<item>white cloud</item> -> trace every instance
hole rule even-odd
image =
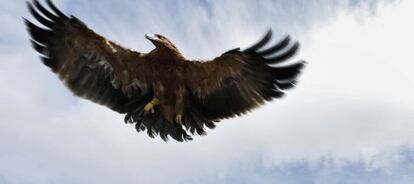
[[[208,136],[200,137],[189,143],[163,142],[158,139],[150,139],[143,133],[137,135],[133,127],[123,125],[121,116],[100,106],[74,98],[45,67],[41,66],[27,45],[14,51],[1,42],[0,85],[1,106],[0,111],[0,182],[9,183],[86,183],[129,183],[133,182],[150,183],[192,183],[197,182],[224,183],[233,181],[229,179],[239,169],[256,182],[263,175],[255,173],[255,167],[274,172],[277,177],[272,179],[282,178],[289,172],[296,172],[291,163],[304,162],[300,167],[322,168],[319,173],[310,173],[312,181],[320,181],[333,176],[337,176],[355,163],[367,170],[373,170],[399,176],[401,160],[411,162],[408,155],[401,159],[400,146],[412,146],[414,138],[413,111],[414,107],[412,63],[413,57],[410,53],[414,26],[412,22],[414,3],[407,0],[394,4],[380,4],[375,11],[364,9],[332,8],[339,13],[321,13],[331,19],[321,18],[319,22],[309,21],[300,31],[299,18],[293,19],[296,24],[288,26],[289,22],[279,22],[299,37],[303,47],[300,57],[306,59],[309,63],[297,89],[293,90],[283,99],[257,110],[245,117],[221,122]],[[161,27],[148,23],[140,25],[156,31],[167,30],[187,55],[209,57],[235,46],[248,44],[256,39],[254,33],[260,34],[271,19],[255,19],[253,12],[246,15],[247,22],[251,24],[256,20],[260,26],[247,29],[244,21],[238,18],[246,12],[249,6],[228,1],[223,4],[212,4],[211,15],[204,9],[182,4],[177,5],[183,15],[177,15],[178,23],[167,23]],[[118,28],[108,28],[100,20],[99,10],[95,17],[85,21],[101,29],[103,33],[129,46],[147,48],[151,46],[142,43],[142,36],[134,31],[133,26],[120,21]],[[194,15],[183,34],[174,35],[175,31],[182,28],[169,29],[187,18],[187,13]],[[211,25],[212,31],[204,38],[200,28],[204,25]],[[150,20],[163,22],[170,12],[164,12]],[[269,8],[260,12],[265,17],[277,14]],[[75,3],[67,8],[73,10],[84,7]],[[332,163],[323,168],[324,158],[332,159]],[[227,14],[232,23],[223,24],[223,19]],[[240,10],[227,12],[225,8],[233,6]],[[2,30],[10,35],[14,34],[12,29]],[[22,24],[11,26],[17,29],[23,29]],[[153,6],[149,3],[143,3],[149,10]],[[16,33],[15,38],[24,39],[20,33]],[[85,13],[79,17],[87,19],[89,15]],[[193,34],[192,39],[185,38],[189,33]],[[220,46],[209,49],[212,43]],[[231,32],[236,33],[231,37],[226,36]],[[256,8],[265,7],[259,3]],[[120,13],[119,17],[128,16]],[[121,31],[120,35],[112,34]]]

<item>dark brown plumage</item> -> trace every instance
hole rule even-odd
[[[43,63],[51,69],[75,95],[88,99],[99,104],[104,105],[117,112],[126,114],[125,123],[134,123],[137,131],[146,131],[151,138],[158,135],[165,141],[170,137],[178,141],[191,140],[190,134],[205,135],[205,127],[214,128],[217,121],[241,115],[273,99],[282,97],[285,90],[295,86],[297,76],[304,65],[303,61],[292,64],[279,66],[297,52],[300,45],[296,42],[291,45],[289,37],[266,49],[264,48],[270,40],[272,35],[270,31],[256,44],[245,50],[233,49],[210,61],[188,61],[168,39],[160,35],[145,35],[155,45],[155,49],[145,54],[124,48],[95,33],[79,20],[72,16],[68,17],[56,8],[50,0],[46,0],[51,12],[43,7],[37,0],[32,3],[28,3],[29,11],[45,28],[40,28],[29,21],[25,20],[32,44],[35,50],[40,53]]]

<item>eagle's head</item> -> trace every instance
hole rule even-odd
[[[175,51],[179,51],[178,50],[172,42],[165,37],[161,35],[157,34],[146,34],[145,37],[153,43],[157,49],[170,49]]]

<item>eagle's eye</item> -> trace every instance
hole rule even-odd
[[[158,34],[154,35],[159,39],[163,39],[164,37]]]

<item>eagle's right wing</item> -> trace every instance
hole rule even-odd
[[[44,64],[51,68],[75,95],[88,99],[92,101],[106,106],[118,112],[123,113],[128,112],[128,104],[134,101],[140,101],[151,92],[148,78],[146,74],[150,63],[146,62],[144,54],[126,49],[108,40],[89,29],[86,25],[76,18],[72,16],[68,17],[60,11],[52,4],[50,0],[46,1],[53,13],[47,10],[36,0],[32,3],[28,3],[28,7],[31,13],[47,29],[41,28],[26,20],[27,29],[31,36],[34,49],[38,51]]]
[[[253,46],[244,50],[236,49],[229,51],[214,59],[206,62],[194,61],[188,63],[186,73],[187,85],[195,99],[199,111],[205,119],[218,120],[244,114],[249,111],[273,99],[282,97],[286,90],[295,86],[297,78],[305,64],[305,61],[294,62],[288,65],[287,60],[297,53],[299,46],[298,42],[289,45],[291,39],[287,37],[269,48],[264,48],[271,38],[271,31],[269,31],[264,38]]]

